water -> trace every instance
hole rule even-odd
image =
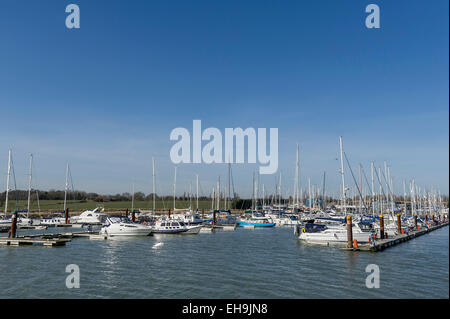
[[[64,247],[21,246],[17,247],[0,246],[0,298],[449,298],[449,227],[444,227],[428,234],[377,253],[341,251],[337,248],[307,245],[298,241],[293,233],[293,228],[251,229],[239,229],[235,231],[220,231],[195,235],[156,235],[149,237],[107,240],[74,239]],[[368,264],[377,264],[380,269],[380,289],[367,289],[365,283],[367,274],[365,270]],[[67,275],[65,271],[67,264],[77,264],[80,269],[80,288],[67,289],[65,283]]]

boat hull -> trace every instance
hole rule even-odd
[[[237,222],[238,226],[246,226],[263,227],[273,227],[277,224],[273,223],[261,223],[251,222],[239,221]]]

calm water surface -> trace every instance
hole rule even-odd
[[[241,229],[194,235],[156,235],[149,237],[107,240],[74,239],[64,247],[50,248],[40,246],[0,247],[0,298],[449,298],[449,227],[445,227],[428,234],[378,253],[340,251],[336,248],[309,245],[299,242],[293,233],[293,228]],[[380,289],[368,289],[365,285],[366,275],[365,269],[368,264],[377,264],[380,269]],[[65,283],[67,275],[65,271],[67,264],[77,264],[80,269],[80,289],[67,289]]]

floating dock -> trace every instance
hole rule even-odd
[[[27,245],[41,245],[50,247],[57,246],[63,246],[74,238],[95,236],[98,235],[98,231],[88,231],[84,232],[63,233],[53,234],[36,234],[30,235],[11,238],[5,237],[0,237],[0,245],[10,245],[14,246]]]
[[[367,251],[374,252],[381,251],[385,249],[410,240],[428,233],[448,225],[450,224],[447,222],[419,230],[413,231],[407,234],[403,234],[392,237],[392,238],[376,240],[372,245],[368,244],[360,245],[358,244],[356,248],[341,248],[341,250],[354,251]]]

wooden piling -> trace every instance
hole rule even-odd
[[[171,208],[170,210],[169,208],[168,213],[168,218],[170,219]]]
[[[384,225],[384,220],[383,215],[381,215],[379,216],[380,230],[380,238],[383,239],[385,238]]]
[[[131,213],[131,220],[134,224],[135,220],[135,210],[132,210]]]
[[[432,218],[433,224],[435,221],[435,216],[436,215],[432,214]]]
[[[416,230],[418,229],[417,220],[417,216],[415,213],[414,218],[415,231]]]
[[[401,225],[401,221],[400,214],[397,214],[397,224],[398,234],[401,234],[402,233],[401,229],[402,231]]]
[[[212,220],[213,225],[216,225],[216,212],[214,209],[213,214],[213,222]]]
[[[126,215],[125,215],[127,219],[128,217],[128,207],[126,210]]]
[[[429,222],[428,221],[428,215],[426,212],[425,217],[425,223]]]
[[[11,229],[8,238],[16,238],[17,224],[17,213],[18,212],[14,211],[11,220]]]
[[[69,224],[69,208],[66,208],[65,211],[65,224]]]
[[[347,248],[353,248],[353,242],[352,225],[352,221],[351,216],[347,216],[346,218],[347,222]]]

